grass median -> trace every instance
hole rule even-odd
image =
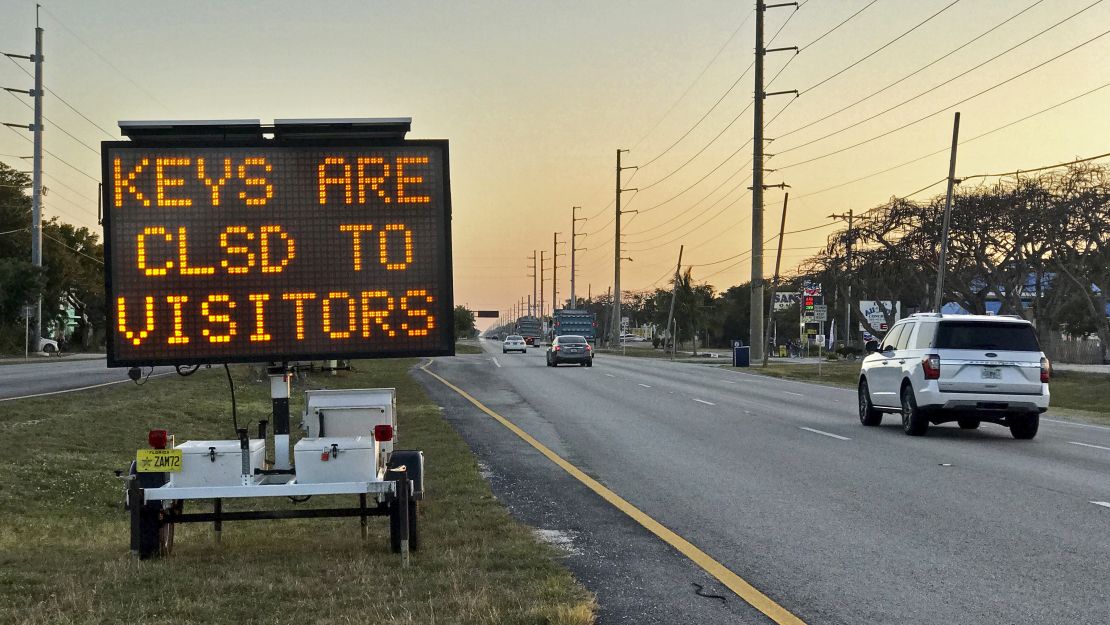
[[[128,517],[122,508],[122,484],[111,471],[125,468],[152,427],[167,427],[181,439],[231,439],[233,430],[227,381],[222,369],[202,369],[193,376],[151,378],[143,387],[127,384],[62,395],[5,402],[0,410],[0,624],[172,622],[176,625],[238,623],[375,623],[398,624],[465,623],[592,624],[595,610],[592,598],[557,561],[557,553],[512,519],[481,478],[473,455],[408,373],[415,360],[355,361],[356,372],[299,376],[294,382],[293,423],[299,423],[304,388],[397,387],[399,407],[399,446],[425,450],[428,498],[421,505],[421,547],[406,570],[388,546],[388,525],[384,517],[371,518],[369,540],[361,541],[358,519],[287,520],[225,523],[222,542],[214,545],[208,523],[177,526],[173,556],[159,560],[135,562],[128,553]],[[270,417],[269,384],[262,369],[232,366],[241,428]],[[351,506],[354,498],[315,498],[301,507]],[[249,501],[258,508],[290,507],[290,501]],[[242,509],[248,502],[236,502],[224,509]]]
[[[1050,413],[1077,418],[1084,421],[1110,425],[1110,406],[1105,399],[1110,396],[1110,374],[1069,371],[1054,371],[1050,382],[1051,402]],[[796,380],[849,388],[856,388],[859,379],[860,361],[828,361],[821,363],[795,363],[791,364],[771,362],[767,367],[756,366],[737,370],[774,377]]]

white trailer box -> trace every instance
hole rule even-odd
[[[376,388],[372,389],[334,389],[305,391],[305,406],[302,425],[308,438],[331,437],[373,437],[375,425],[392,425],[394,440],[397,436],[396,417],[396,391],[392,388]],[[388,453],[393,451],[393,440],[381,442],[382,449]]]
[[[182,471],[170,473],[170,486],[179,487],[241,486],[242,462],[240,440],[191,440],[175,446],[175,449],[182,450]],[[261,439],[253,439],[249,441],[250,472],[253,477],[254,469],[264,467],[265,442]]]
[[[339,437],[305,438],[296,443],[294,450],[296,476],[298,484],[310,484],[343,482],[378,481],[378,461],[380,457],[380,444],[370,437]]]

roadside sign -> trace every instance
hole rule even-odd
[[[481,310],[476,312],[476,318],[499,318],[500,314],[498,310],[484,311]]]
[[[447,141],[386,141],[373,138],[281,141],[258,137],[220,145],[189,138],[102,144],[109,366],[235,362],[263,362],[454,354],[448,153]]]
[[[620,324],[622,331],[626,331],[629,327],[630,321],[629,317],[623,316]]]
[[[28,319],[33,317],[35,313],[35,305],[25,305],[21,310],[21,316]]]
[[[865,300],[858,303],[860,313],[874,329],[884,332],[888,330],[884,310],[892,312],[895,320],[901,318],[901,309],[900,302],[884,301],[867,301]],[[859,326],[859,331],[868,331],[862,322]]]
[[[773,311],[779,311],[786,310],[799,303],[801,296],[799,293],[783,292],[774,292],[773,307]]]
[[[827,321],[827,317],[828,305],[815,305],[813,308],[813,319],[818,322],[823,322]]]

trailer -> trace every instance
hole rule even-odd
[[[191,440],[177,444],[167,430],[152,430],[148,436],[149,448],[139,450],[127,476],[126,503],[130,513],[132,554],[143,560],[171,554],[175,527],[178,523],[211,523],[217,542],[221,537],[224,522],[300,518],[357,517],[365,540],[369,516],[388,516],[391,549],[406,559],[410,550],[419,550],[418,502],[424,499],[424,456],[421,450],[401,450],[394,447],[397,435],[395,389],[307,390],[301,428],[307,434],[293,445],[293,463],[288,462],[288,435],[275,434],[273,450],[266,449],[266,421],[260,422],[256,439],[240,428],[238,440]],[[300,509],[223,511],[226,500],[288,498],[298,503],[316,495],[349,495],[358,502],[349,507]],[[288,390],[289,374],[273,375],[271,388]],[[207,505],[208,511],[185,511],[185,503]],[[275,398],[275,407],[282,402],[288,410],[288,392]],[[271,450],[275,457],[272,467],[263,460]]]

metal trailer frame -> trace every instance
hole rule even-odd
[[[408,565],[410,548],[414,550],[419,547],[415,524],[415,502],[418,497],[413,491],[413,481],[409,479],[407,471],[396,471],[402,475],[396,480],[307,484],[296,484],[294,476],[261,476],[254,485],[204,487],[142,486],[152,478],[140,479],[140,474],[129,476],[127,496],[130,512],[130,544],[132,554],[140,560],[169,555],[172,549],[174,525],[178,523],[212,523],[216,541],[220,540],[223,522],[232,521],[321,518],[359,517],[362,539],[367,539],[367,519],[371,516],[390,516],[390,538],[392,550],[401,554],[404,567]],[[315,495],[340,495],[344,494],[358,495],[359,507],[316,509],[259,510],[224,512],[222,508],[223,500],[262,497],[301,497]],[[213,512],[184,513],[184,502],[188,500],[211,500]],[[375,495],[376,506],[368,507],[368,495]],[[272,483],[275,477],[286,479],[285,483]],[[144,474],[164,479],[166,474]]]

